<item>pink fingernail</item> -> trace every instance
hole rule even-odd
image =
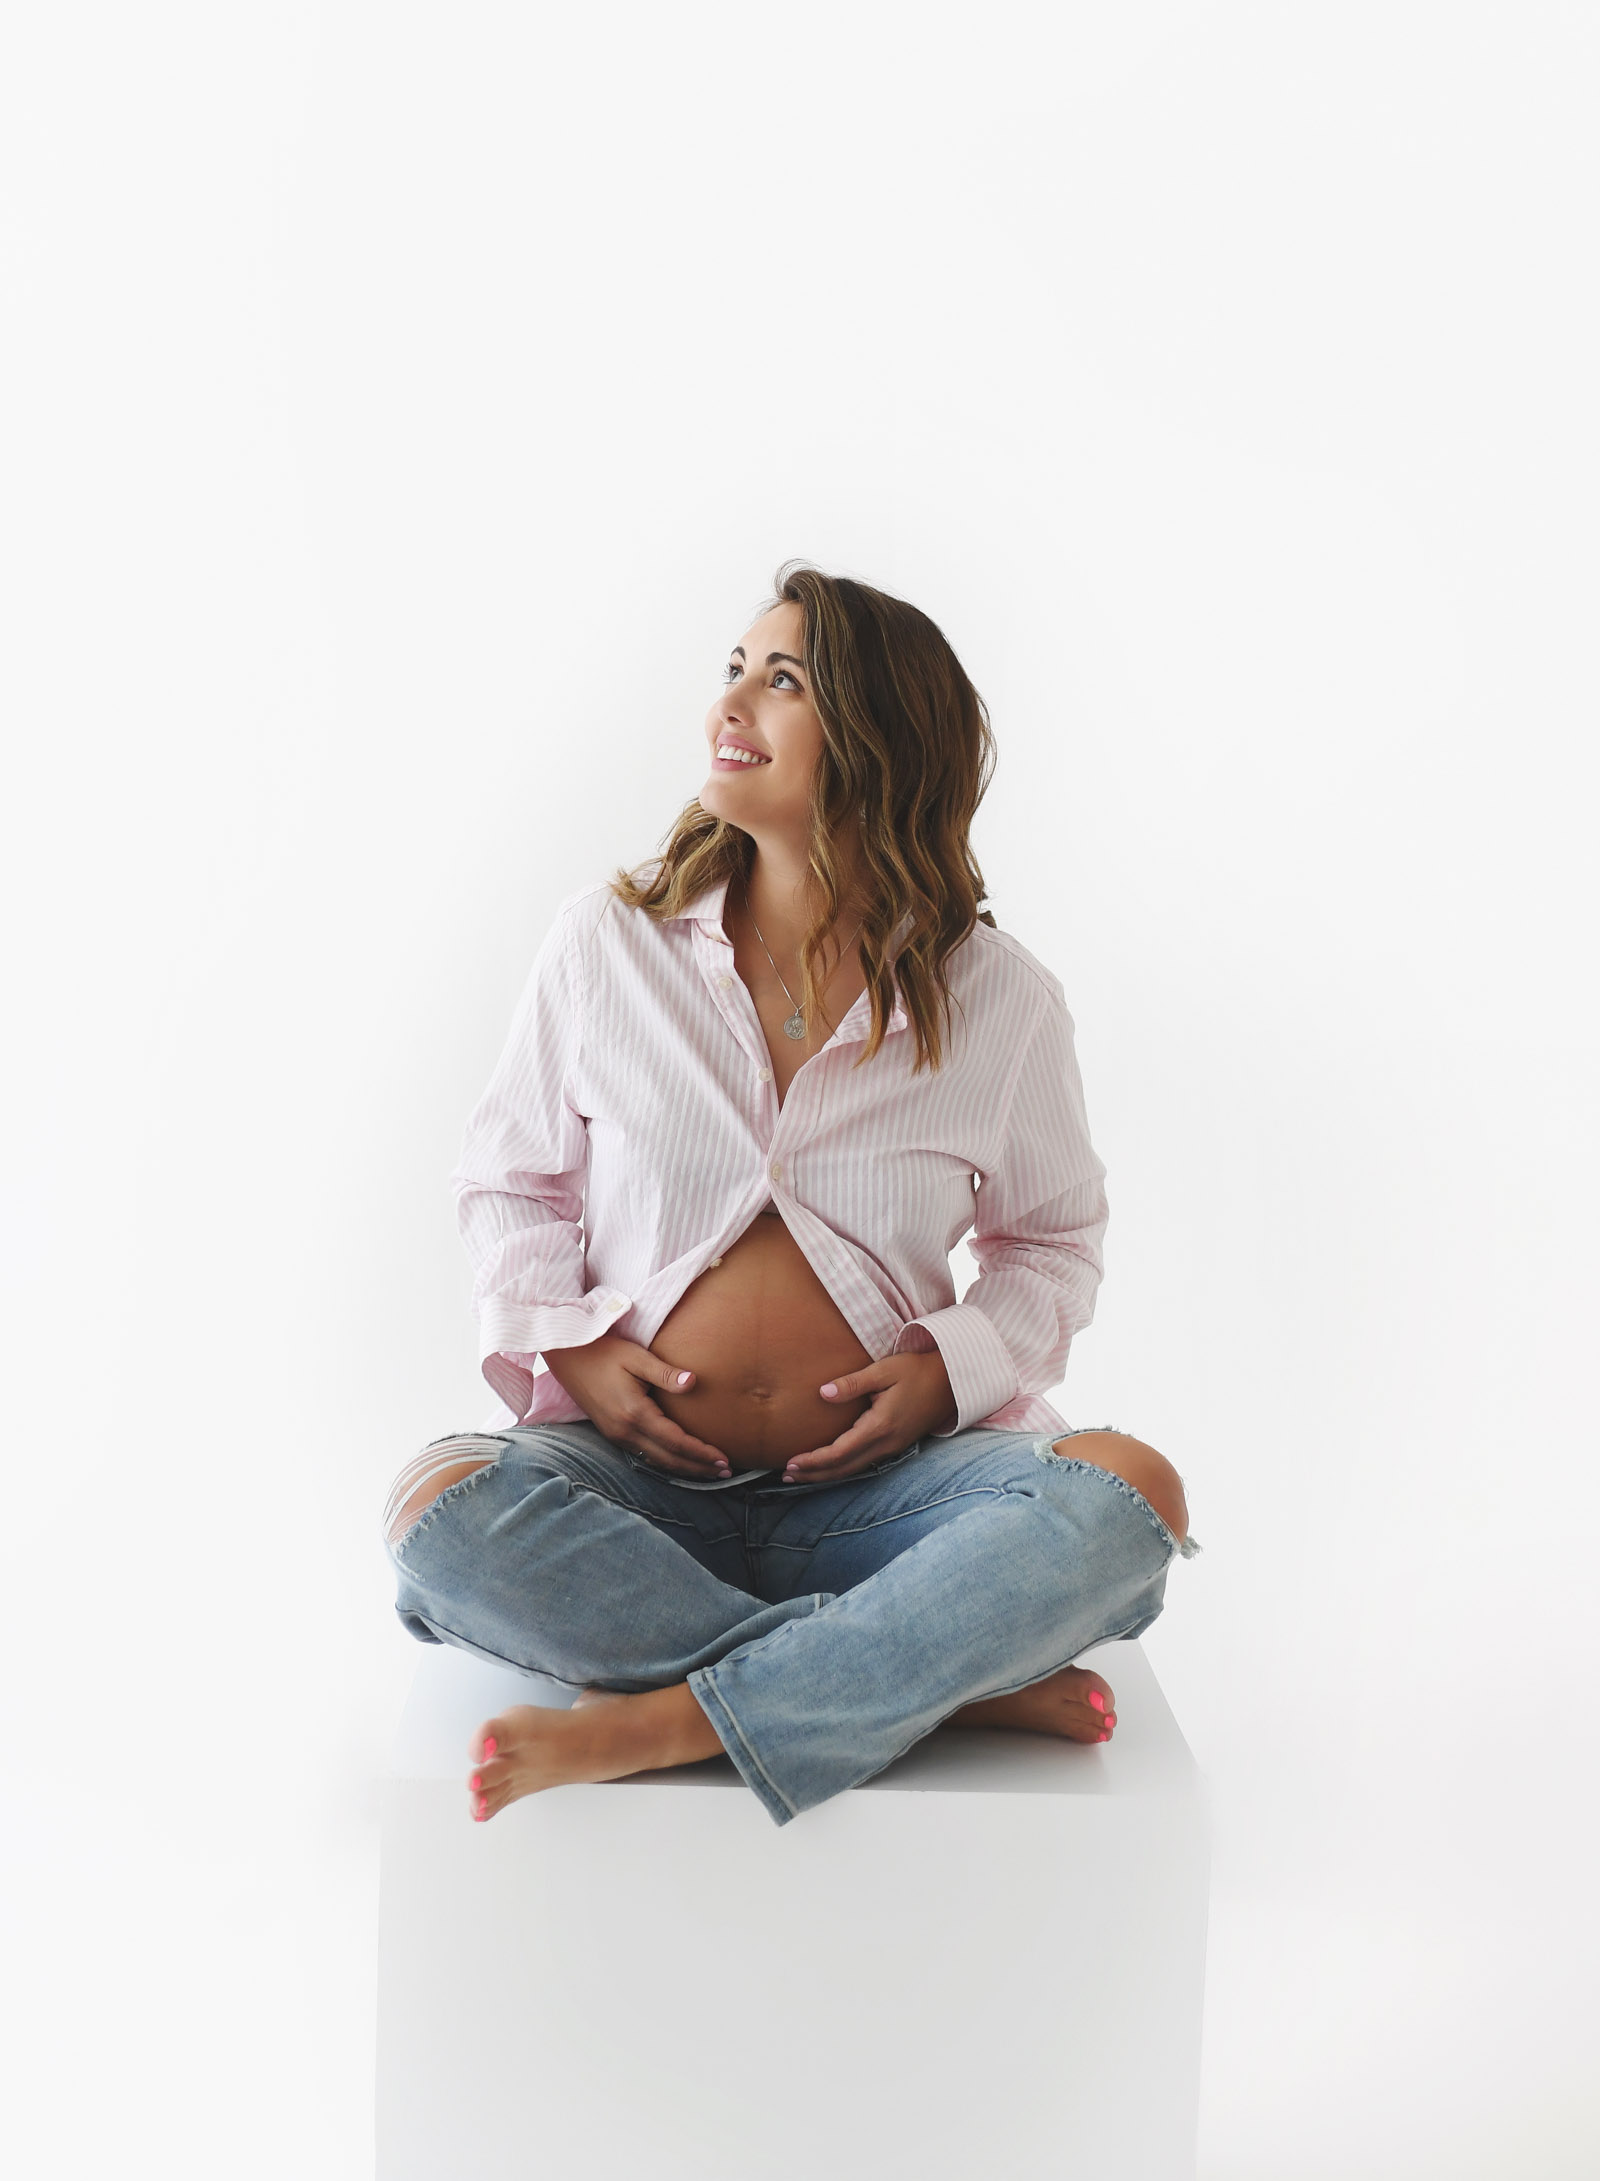
[[[1088,1700],[1091,1706],[1101,1711],[1105,1711],[1105,1700],[1099,1691],[1091,1690],[1088,1696]]]
[[[497,1742],[495,1738],[491,1737],[485,1741],[484,1750],[485,1759],[492,1758],[496,1752]]]
[[[686,1385],[690,1379],[691,1373],[686,1370],[680,1372],[677,1376],[677,1384],[680,1386]]]
[[[836,1382],[830,1382],[820,1387],[821,1394],[825,1397],[832,1397],[837,1395],[838,1387]]]

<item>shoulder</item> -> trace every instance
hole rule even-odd
[[[975,925],[962,952],[970,955],[971,973],[984,984],[992,986],[1010,998],[1023,998],[1031,995],[1039,1005],[1050,1002],[1065,1006],[1065,991],[1057,975],[1014,935],[980,923]]]
[[[557,903],[550,928],[552,935],[559,935],[563,942],[574,947],[582,957],[588,957],[611,912],[623,913],[625,907],[605,880],[598,880],[570,892]]]
[[[626,903],[603,878],[570,892],[558,902],[550,931],[550,944],[558,945],[581,964],[585,980],[609,973],[649,973],[649,965],[658,960],[662,951],[687,946],[693,925],[685,918],[663,919]]]

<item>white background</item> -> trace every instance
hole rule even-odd
[[[1201,2162],[1204,2181],[1592,2176],[1594,1993],[1594,807],[1600,19],[1584,5],[630,7],[175,5],[17,10],[2,84],[7,1297],[5,1389],[11,2131],[36,2175],[119,2171],[139,2144],[168,2176],[368,2175],[379,1769],[414,1653],[395,1621],[376,1520],[390,1475],[423,1441],[487,1418],[446,1174],[556,900],[652,853],[705,776],[704,713],[779,560],[797,554],[909,597],[941,623],[992,709],[1001,763],[974,837],[997,917],[1063,978],[1112,1207],[1105,1287],[1056,1405],[1147,1438],[1184,1471],[1203,1557],[1177,1567],[1149,1649],[1212,1788],[1217,1859]]]

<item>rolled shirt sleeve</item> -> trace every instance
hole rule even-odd
[[[491,1079],[467,1122],[460,1156],[451,1174],[459,1231],[474,1272],[472,1294],[482,1375],[519,1422],[527,1416],[533,1393],[533,1363],[542,1350],[584,1345],[600,1336],[629,1308],[632,1299],[609,1289],[587,1290],[582,1223],[588,1152],[587,1122],[573,1102],[572,1086],[584,1021],[583,965],[572,916],[564,903],[536,955]]]
[[[981,1421],[1020,1394],[1042,1393],[1062,1380],[1072,1336],[1091,1322],[1103,1267],[1102,1242],[1108,1219],[1104,1165],[1091,1145],[1071,1017],[1058,984],[1052,985],[1024,1050],[1010,1100],[1000,1159],[980,1180],[975,1199],[975,1227],[967,1243],[981,1271],[960,1302],[906,1322],[891,1352],[914,1352],[936,1346],[945,1363],[957,1409],[955,1423],[930,1436],[950,1436]]]

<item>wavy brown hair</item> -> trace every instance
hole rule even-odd
[[[857,947],[871,1003],[872,1026],[856,1067],[871,1059],[882,1045],[894,996],[886,945],[908,910],[913,919],[893,965],[917,1047],[913,1073],[941,1066],[951,999],[944,963],[980,921],[997,929],[968,836],[972,819],[991,781],[997,753],[986,707],[939,627],[916,607],[862,583],[789,561],[774,576],[774,594],[753,617],[786,602],[802,608],[804,664],[825,738],[812,787],[809,880],[816,916],[802,944],[803,1004],[810,1015],[821,1000],[818,978],[823,946],[843,907],[847,881],[836,843],[858,812],[866,906]],[[610,888],[624,903],[659,918],[669,917],[721,879],[747,878],[756,845],[745,831],[709,812],[695,799],[683,808],[655,865],[616,873]]]

